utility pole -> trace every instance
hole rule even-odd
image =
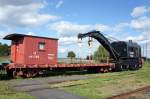
[[[147,40],[146,43],[146,50],[145,48],[146,52],[146,64],[147,62]]]
[[[144,57],[144,53],[145,55],[144,50],[145,50],[144,43],[142,47],[143,51],[142,49],[143,53],[143,57]]]
[[[146,61],[148,64],[148,39],[146,42]]]

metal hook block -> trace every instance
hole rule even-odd
[[[78,39],[78,43],[79,47],[82,47],[82,39]]]

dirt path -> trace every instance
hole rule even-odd
[[[37,78],[32,79],[16,80],[11,80],[9,83],[10,86],[14,89],[18,91],[26,92],[33,96],[37,97],[39,99],[85,99],[84,97],[78,96],[71,93],[69,93],[59,89],[53,89],[49,87],[49,84],[51,83],[55,83],[67,81],[77,80],[86,79],[90,78],[88,76],[80,75],[75,75],[73,76],[61,76],[53,77]]]

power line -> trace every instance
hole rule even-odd
[[[106,35],[108,39],[111,39],[113,41],[121,41],[116,38],[109,35],[102,32],[102,34]]]

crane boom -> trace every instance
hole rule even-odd
[[[83,38],[87,37],[91,37],[97,40],[109,53],[111,57],[115,60],[119,60],[119,55],[111,45],[111,44],[105,36],[99,31],[93,31],[89,32],[81,34],[82,33],[78,34],[78,38],[82,39]]]

